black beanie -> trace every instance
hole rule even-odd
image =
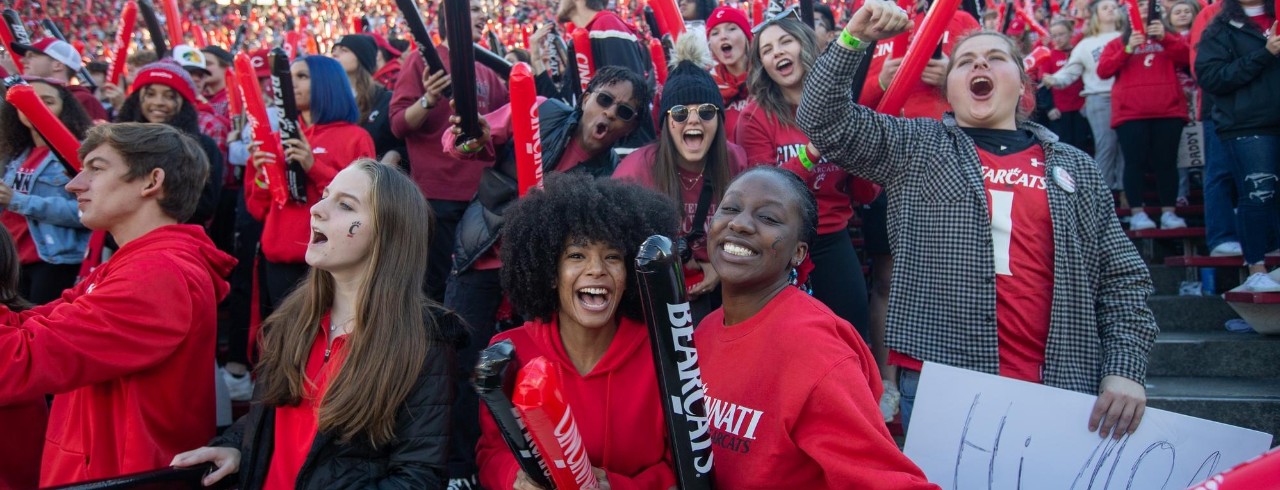
[[[376,71],[377,43],[371,36],[362,34],[355,34],[342,36],[333,46],[344,46],[353,52],[361,66],[371,74]]]
[[[669,74],[661,93],[660,120],[665,118],[669,110],[675,105],[695,105],[709,103],[714,105],[723,112],[724,108],[724,100],[714,80],[710,74],[693,63],[688,61],[681,61]]]

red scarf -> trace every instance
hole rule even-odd
[[[742,75],[736,76],[731,73],[724,64],[716,64],[712,74],[726,105],[727,105],[741,98],[745,99],[749,93],[746,84],[747,75],[749,71],[744,71]]]

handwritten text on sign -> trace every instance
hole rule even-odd
[[[1137,432],[1118,441],[1087,432],[1087,421],[1096,397],[1059,389],[926,362],[921,378],[904,453],[934,482],[946,490],[993,489],[1048,489],[1081,490],[1129,489],[1181,489],[1260,454],[1270,448],[1271,435],[1148,407]]]

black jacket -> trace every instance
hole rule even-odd
[[[1266,38],[1250,21],[1241,22],[1229,20],[1220,14],[1206,29],[1200,41],[1195,66],[1199,84],[1213,99],[1212,115],[1219,137],[1226,138],[1266,135],[1280,135],[1280,56],[1273,55],[1265,49]]]
[[[203,225],[215,215],[220,198],[225,162],[224,156],[217,144],[211,137],[203,134],[188,134],[194,138],[206,155],[209,165],[208,179],[203,188],[196,209],[186,223],[191,224]]]
[[[365,439],[342,445],[334,435],[323,433],[317,434],[299,474],[295,489],[379,488],[384,489],[444,489],[447,485],[445,473],[455,383],[452,375],[455,348],[465,342],[465,330],[461,319],[453,313],[434,308],[430,311],[435,317],[443,336],[434,340],[416,384],[397,415],[397,439],[375,450]],[[256,392],[249,413],[239,419],[224,434],[211,441],[210,446],[238,448],[241,452],[239,477],[241,489],[257,489],[263,487],[273,453],[275,408],[262,404]]]
[[[407,153],[404,140],[396,137],[391,131],[390,112],[389,106],[393,93],[380,85],[375,86],[374,106],[368,117],[360,122],[360,126],[369,133],[375,146],[376,156],[379,160],[389,151],[397,151],[401,156],[403,161],[407,161]]]
[[[494,166],[485,170],[475,198],[469,204],[458,224],[454,250],[453,272],[457,273],[467,269],[497,242],[503,222],[503,213],[508,205],[518,198],[515,157],[512,143],[508,142],[497,150],[498,157]],[[580,121],[582,113],[557,99],[548,98],[539,107],[539,129],[543,151],[542,160],[544,175],[555,170]],[[596,177],[611,176],[619,161],[616,151],[609,149],[572,168],[569,172],[587,172]]]

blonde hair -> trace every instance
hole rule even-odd
[[[1123,9],[1120,9],[1120,4],[1119,0],[1094,0],[1089,6],[1090,17],[1086,22],[1083,32],[1084,37],[1090,37],[1098,35],[1101,31],[1102,26],[1098,17],[1098,9],[1101,4],[1107,2],[1112,2],[1117,4],[1118,15],[1117,15],[1114,27],[1116,31],[1122,31],[1128,22],[1127,15]]]

